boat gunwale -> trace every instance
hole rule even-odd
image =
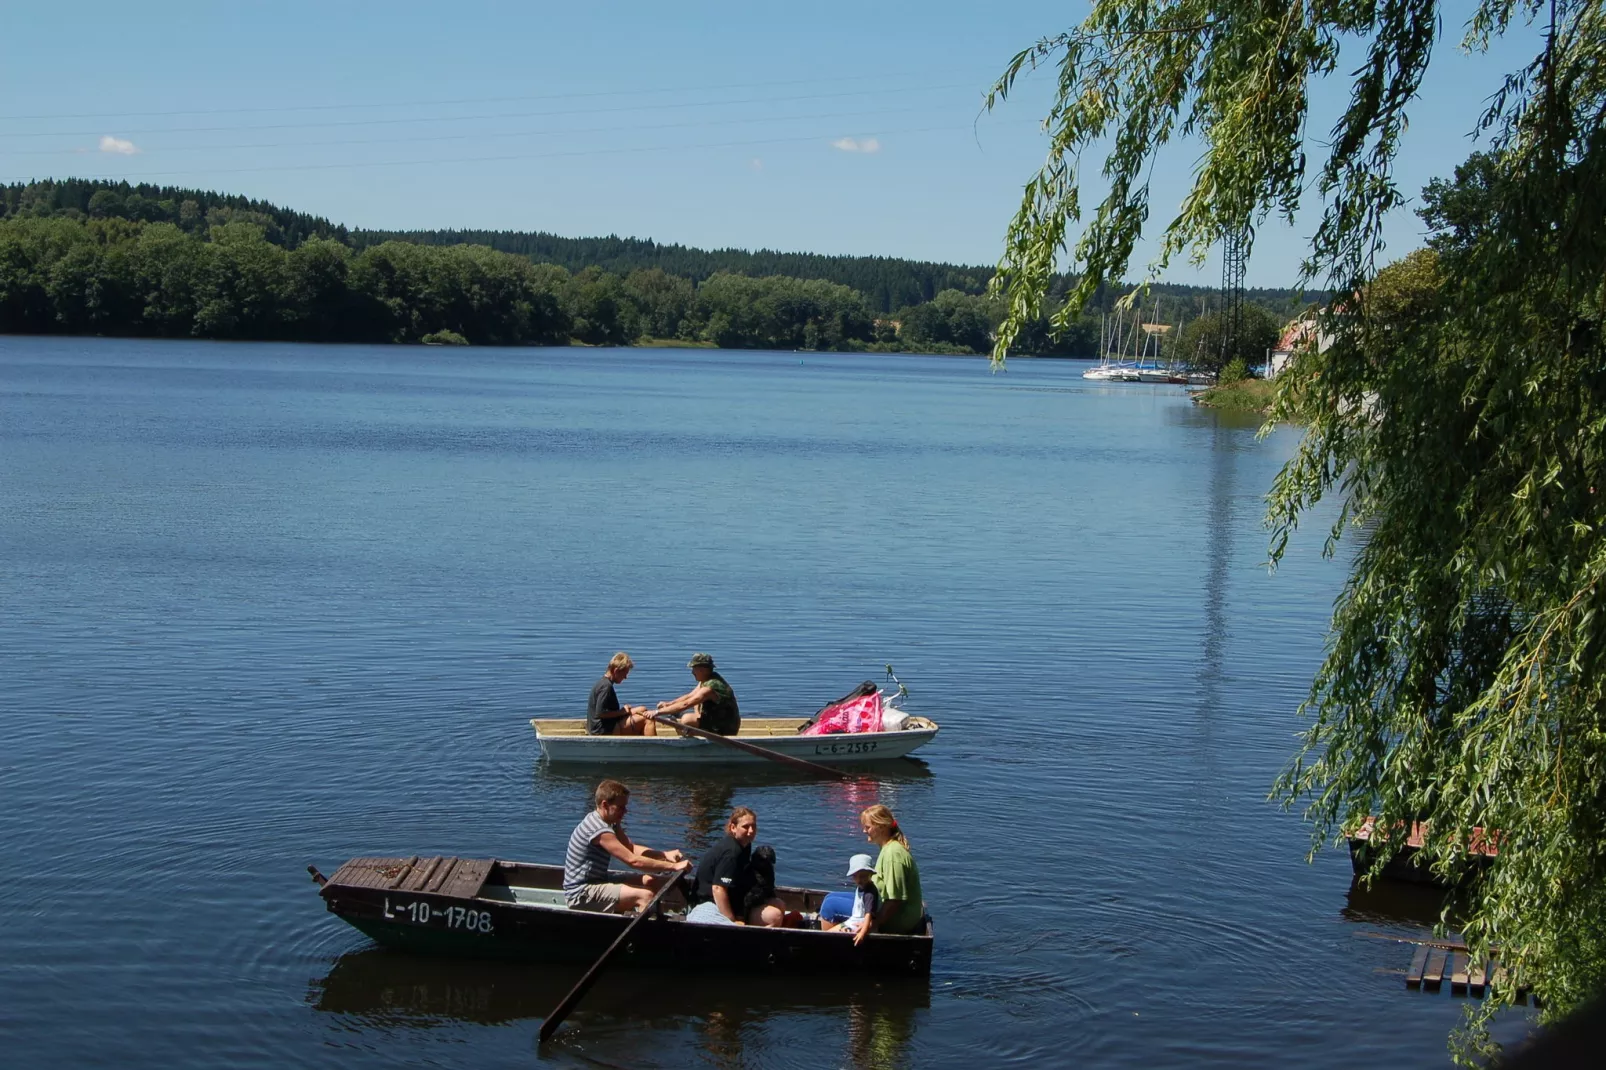
[[[538,740],[560,740],[582,739],[588,742],[615,744],[677,744],[710,742],[673,735],[648,736],[604,734],[593,735],[582,732],[566,732],[547,735],[542,733],[541,724],[546,723],[583,723],[584,719],[531,718],[530,723],[536,732]],[[830,733],[818,736],[806,736],[799,733],[781,733],[742,735],[731,737],[746,742],[758,740],[790,739],[809,740],[828,739],[836,737],[855,738],[901,739],[923,737],[929,739],[940,732],[941,726],[932,721],[930,728],[909,728],[893,731],[838,733]],[[806,719],[800,719],[799,724],[806,723]]]
[[[491,899],[480,896],[468,897],[446,895],[438,893],[406,893],[415,896],[425,896],[469,902],[493,903],[503,908],[536,911],[564,917],[592,917],[606,921],[627,921],[629,916],[595,911],[584,911],[547,904]],[[713,928],[742,928],[750,938],[764,933],[772,937],[802,935],[840,937],[848,934],[818,929],[767,926],[763,925],[723,926],[714,923]],[[873,930],[869,939],[897,941],[907,940],[932,941],[934,925],[928,918],[925,933],[892,933]],[[689,921],[686,915],[665,913],[654,920],[672,924],[701,926],[709,923]],[[777,886],[776,893],[792,892],[822,894],[820,890]]]

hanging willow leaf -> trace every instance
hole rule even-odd
[[[1268,498],[1274,561],[1318,501],[1338,502],[1325,550],[1349,532],[1359,542],[1334,613],[1328,651],[1302,711],[1311,718],[1303,746],[1274,789],[1286,803],[1305,805],[1319,848],[1370,814],[1387,827],[1427,821],[1426,859],[1452,881],[1470,872],[1473,829],[1498,830],[1499,859],[1452,904],[1475,954],[1496,943],[1512,972],[1457,1042],[1460,1059],[1488,1050],[1482,1022],[1523,983],[1542,995],[1547,1018],[1566,1014],[1606,986],[1606,225],[1606,17],[1598,0],[1484,0],[1470,15],[1463,46],[1479,50],[1515,26],[1538,18],[1545,34],[1539,55],[1506,78],[1481,121],[1487,148],[1425,194],[1432,246],[1378,273],[1382,218],[1403,201],[1390,175],[1411,102],[1427,74],[1444,4],[1426,1],[1100,0],[1076,31],[1042,41],[1013,59],[988,99],[998,106],[1033,68],[1054,65],[1058,94],[1045,123],[1049,160],[1027,185],[994,284],[1009,309],[993,357],[1002,362],[1021,325],[1036,315],[1054,270],[1068,267],[1076,285],[1059,317],[1065,323],[1100,285],[1125,277],[1149,213],[1148,176],[1160,149],[1185,133],[1204,143],[1191,190],[1159,236],[1151,279],[1182,253],[1198,262],[1223,232],[1291,214],[1309,187],[1323,207],[1302,274],[1342,296],[1322,316],[1317,338],[1281,382],[1272,420],[1302,422],[1306,434]],[[1341,68],[1351,70],[1349,104],[1314,164],[1305,156],[1310,87]],[[1110,191],[1084,219],[1078,176],[1096,147]]]

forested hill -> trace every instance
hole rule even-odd
[[[980,353],[990,350],[1004,307],[985,292],[992,269],[890,258],[700,249],[633,238],[570,239],[544,233],[468,231],[354,231],[321,218],[250,198],[176,187],[67,179],[0,186],[0,333],[50,333],[320,341],[412,342],[443,334],[475,344],[630,344],[647,338],[732,348]],[[1109,319],[1110,335],[1101,337],[1103,319],[1127,287],[1109,287],[1064,331],[1051,330],[1055,295],[1016,340],[1015,353],[1094,357],[1103,346],[1136,344],[1130,311]],[[1143,302],[1142,317],[1180,328],[1162,341],[1180,360],[1222,360],[1222,347],[1203,341],[1218,295],[1214,289],[1156,283]],[[1246,295],[1271,340],[1303,302],[1293,290],[1254,290]]]
[[[268,241],[293,249],[310,237],[329,238],[350,244],[347,228],[325,219],[242,196],[175,187],[70,178],[0,185],[0,220],[14,216],[29,217],[120,218],[149,223],[172,223],[191,233],[211,226],[240,221],[262,226]]]
[[[170,222],[195,235],[214,225],[245,221],[263,227],[266,240],[293,250],[309,237],[332,238],[358,250],[392,240],[435,246],[474,244],[561,266],[573,274],[591,267],[622,276],[635,270],[656,268],[697,284],[718,273],[825,280],[850,287],[863,294],[872,312],[887,313],[928,302],[945,289],[981,295],[992,275],[992,267],[919,261],[890,257],[831,255],[731,249],[708,250],[632,237],[567,238],[544,232],[461,230],[395,231],[353,230],[324,218],[241,196],[186,188],[71,178],[0,185],[0,217],[123,218],[146,223]],[[1153,295],[1193,305],[1218,293],[1214,288],[1161,283],[1150,288]],[[1292,289],[1249,289],[1249,301],[1281,311],[1299,304],[1300,294]],[[1095,312],[1105,309],[1124,288],[1100,295]]]
[[[656,268],[698,283],[718,273],[824,280],[849,286],[863,294],[873,310],[884,312],[929,301],[945,289],[971,294],[982,294],[992,274],[991,268],[876,257],[839,256],[730,249],[707,250],[631,237],[569,238],[542,232],[458,230],[414,231],[358,231],[353,231],[351,241],[358,248],[391,240],[430,245],[476,244],[527,257],[536,262],[554,263],[575,273],[591,266],[624,276],[634,270]]]
[[[353,230],[349,242],[357,249],[393,240],[426,245],[476,244],[530,258],[533,262],[557,264],[574,273],[593,267],[622,276],[636,270],[655,269],[699,283],[720,273],[758,277],[779,276],[810,280],[823,280],[851,287],[864,295],[872,311],[886,313],[932,301],[937,294],[949,289],[972,295],[984,294],[993,273],[993,267],[909,260],[890,257],[834,255],[732,249],[708,250],[632,237],[568,238],[544,232],[460,230],[388,231]],[[1192,304],[1220,293],[1216,288],[1158,283],[1151,285],[1151,295]],[[1255,289],[1246,292],[1250,302],[1281,311],[1298,305],[1301,292],[1290,289]],[[1095,303],[1103,310],[1131,287],[1127,286],[1100,294]],[[1053,290],[1064,292],[1063,279]]]

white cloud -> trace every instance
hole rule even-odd
[[[764,166],[763,160],[760,158],[754,158],[750,160],[749,167],[756,172],[762,171]]]
[[[101,152],[126,155],[134,155],[140,151],[132,141],[107,135],[100,137],[99,148]]]
[[[833,147],[843,152],[872,154],[878,152],[881,146],[877,138],[864,138],[842,137],[831,142]]]

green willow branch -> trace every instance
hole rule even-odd
[[[1546,1018],[1566,1013],[1606,984],[1606,546],[1606,72],[1606,6],[1595,0],[1485,0],[1471,11],[1462,45],[1480,51],[1519,23],[1543,19],[1543,50],[1507,77],[1477,124],[1488,148],[1424,194],[1432,246],[1378,271],[1384,219],[1405,200],[1391,177],[1414,99],[1427,76],[1445,5],[1431,0],[1098,0],[1080,27],[1017,55],[986,100],[1001,107],[1025,71],[1058,59],[1046,162],[1025,186],[993,285],[1008,312],[993,353],[1000,363],[1060,270],[1072,283],[1056,322],[1063,326],[1101,286],[1126,278],[1152,208],[1148,181],[1160,152],[1185,137],[1203,145],[1189,191],[1156,239],[1148,281],[1180,255],[1199,261],[1224,231],[1291,215],[1306,191],[1320,195],[1322,212],[1302,272],[1345,297],[1320,314],[1312,343],[1280,380],[1271,420],[1300,422],[1305,435],[1267,497],[1274,563],[1302,521],[1327,502],[1335,507],[1322,552],[1331,556],[1346,533],[1360,536],[1334,611],[1328,649],[1300,712],[1310,720],[1301,746],[1272,791],[1312,821],[1314,851],[1369,815],[1387,827],[1426,822],[1425,860],[1449,880],[1469,874],[1472,830],[1499,830],[1500,858],[1451,902],[1476,953],[1498,942],[1514,976],[1456,1037],[1461,1060],[1489,1048],[1481,1024],[1525,982],[1542,994]],[[1350,69],[1348,103],[1319,159],[1306,158],[1310,91],[1343,64]],[[1107,192],[1094,203],[1082,194],[1081,167],[1098,158]]]

